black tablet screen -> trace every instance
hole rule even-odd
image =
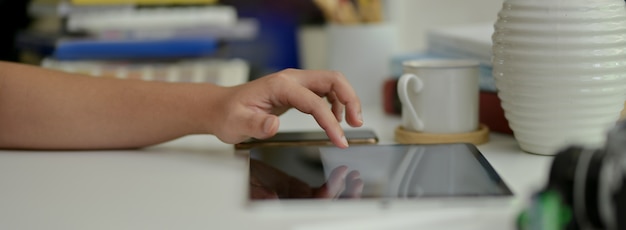
[[[283,199],[330,198],[340,199],[385,198],[441,197],[460,196],[512,196],[511,191],[475,146],[470,144],[454,144],[410,145],[372,145],[352,146],[346,149],[326,146],[257,147],[250,150],[250,195],[252,199]]]

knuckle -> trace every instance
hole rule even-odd
[[[316,109],[317,108],[322,108],[330,110],[329,105],[329,103],[323,98],[319,97],[318,99],[312,102]]]
[[[277,73],[267,78],[267,86],[272,90],[279,89],[283,86],[280,85],[286,84],[285,83],[288,79],[286,75],[279,73]]]
[[[285,70],[277,72],[268,79],[274,83],[277,83],[286,82],[291,80],[291,77],[289,76],[293,75],[287,70]]]
[[[314,115],[314,116],[323,114],[323,110],[328,108],[325,108],[327,104],[326,103],[322,98],[316,97],[318,98],[313,97],[309,98],[303,102],[303,108],[300,110],[305,113]]]
[[[279,76],[283,78],[290,78],[290,76],[293,76],[297,70],[292,68],[286,68],[288,69],[284,69],[276,73],[277,76]]]
[[[332,77],[336,79],[341,79],[346,77],[341,73],[342,72],[337,71],[331,71],[330,73]]]
[[[267,78],[267,83],[270,88],[274,90],[281,90],[289,88],[289,85],[291,85],[295,83],[296,79],[292,78],[293,74],[292,74],[287,70],[282,70],[284,71],[277,72]]]

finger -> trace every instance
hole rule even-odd
[[[332,92],[328,94],[327,99],[332,106],[332,111],[336,118],[338,122],[341,122],[343,118],[344,109],[344,105],[338,100],[336,94],[333,92]]]
[[[351,181],[349,186],[347,186],[346,190],[347,197],[350,198],[354,199],[361,198],[363,189],[364,187],[364,183],[362,179],[359,178],[352,181]]]
[[[347,174],[346,179],[347,181],[356,180],[354,179],[359,179],[360,177],[360,172],[359,172],[355,170],[351,171],[349,171],[351,172]]]
[[[319,95],[328,95],[331,91],[335,93],[338,100],[346,107],[345,111],[346,111],[345,117],[348,124],[355,127],[363,125],[363,121],[361,113],[361,103],[354,90],[345,77],[340,73],[335,71],[297,70],[292,70],[294,71],[289,73],[297,77],[299,82],[304,86]]]
[[[358,127],[362,126],[364,121],[363,120],[361,108],[360,103],[357,105],[353,105],[353,103],[348,103],[350,104],[346,104],[346,111],[345,115],[347,123],[353,127]]]
[[[311,114],[317,122],[321,128],[325,130],[332,143],[341,148],[347,148],[348,144],[343,131],[337,120],[329,108],[327,103],[317,95],[303,86],[296,86],[296,89],[286,90],[285,91],[287,103],[304,113]]]
[[[364,185],[364,183],[360,177],[360,173],[357,171],[352,171],[347,175],[346,180],[346,187],[345,196],[349,198],[360,198],[361,196]]]
[[[259,139],[264,139],[273,136],[277,133],[279,125],[279,121],[278,117],[274,115],[257,112],[250,112],[250,115],[248,117],[244,133],[246,133],[251,137]]]
[[[348,172],[348,170],[347,166],[340,166],[336,168],[329,174],[329,177],[325,185],[327,189],[327,198],[337,198],[344,191],[345,187],[345,179]]]

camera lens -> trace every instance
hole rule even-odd
[[[607,134],[606,145],[602,148],[596,149],[573,145],[563,149],[556,154],[553,160],[548,183],[542,192],[557,191],[563,207],[570,210],[574,217],[568,221],[567,229],[611,229],[626,230],[626,203],[626,120],[622,120]]]
[[[563,197],[563,201],[573,209],[575,222],[575,226],[588,227],[594,229],[604,229],[608,226],[613,226],[612,222],[607,224],[607,219],[611,220],[611,218],[606,218],[607,210],[606,212],[607,203],[601,198],[606,189],[599,189],[607,185],[601,176],[604,169],[606,153],[605,149],[590,149],[579,146],[571,146],[564,149],[557,154],[554,159],[549,178],[548,189],[554,189],[561,192]],[[614,215],[614,212],[609,213]]]

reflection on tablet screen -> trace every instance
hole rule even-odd
[[[258,147],[250,150],[250,195],[252,199],[286,199],[331,198],[353,199],[358,198],[398,198],[431,197],[490,196],[509,196],[513,194],[474,145],[468,144],[435,144],[433,145],[373,145],[353,146],[347,149],[325,146],[275,147]]]

